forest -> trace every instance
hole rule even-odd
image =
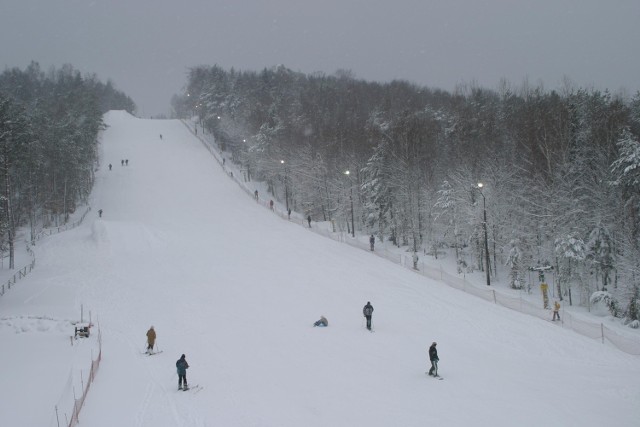
[[[0,249],[9,256],[9,268],[14,268],[16,230],[26,225],[30,231],[28,239],[32,240],[39,228],[64,224],[79,205],[86,204],[94,182],[94,172],[99,163],[98,148],[98,135],[103,126],[102,115],[111,109],[126,110],[134,114],[136,106],[129,97],[114,88],[111,82],[101,83],[94,74],[85,76],[69,65],[43,72],[38,63],[32,62],[26,69],[10,68],[0,74]]]
[[[183,93],[174,95],[171,104],[175,118],[196,117],[202,132],[213,134],[219,147],[242,167],[244,181],[259,180],[268,183],[269,193],[290,208],[321,221],[329,221],[336,230],[371,235],[405,249],[437,257],[445,250],[455,253],[459,272],[481,270],[493,277],[505,270],[510,287],[518,290],[531,285],[525,280],[529,271],[552,269],[556,277],[557,294],[571,304],[587,306],[597,298],[605,301],[612,315],[637,328],[640,281],[640,93],[629,95],[577,87],[566,78],[561,90],[547,90],[541,85],[534,86],[525,81],[517,87],[505,81],[492,91],[472,84],[460,85],[453,93],[400,81],[381,83],[359,80],[350,71],[340,70],[333,75],[299,73],[282,66],[257,71],[240,71],[215,65],[190,68]]]

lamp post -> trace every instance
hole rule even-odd
[[[488,243],[487,224],[486,203],[486,199],[482,191],[483,183],[478,183],[476,187],[475,187],[482,196],[483,198],[483,220],[484,240],[485,252],[486,274],[486,281],[487,286],[490,286],[490,260]]]
[[[351,225],[352,237],[355,237],[354,218],[353,198],[352,191],[352,186],[350,181],[350,195],[351,215]],[[348,170],[344,172],[350,179],[350,171]]]
[[[280,160],[281,164],[284,166],[285,176],[285,183],[284,181],[285,187],[285,199],[287,212],[289,211],[288,194],[288,178],[287,169],[285,165],[285,161],[284,160]]]

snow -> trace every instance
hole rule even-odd
[[[35,248],[36,269],[0,298],[0,426],[56,426],[56,405],[61,426],[72,410],[64,396],[81,393],[80,370],[86,382],[88,368],[96,357],[98,327],[102,335],[102,361],[80,415],[80,425],[101,426],[454,426],[636,426],[640,417],[640,359],[545,321],[490,303],[414,273],[374,255],[313,233],[296,221],[287,221],[269,211],[239,188],[181,121],[139,120],[123,112],[109,112],[101,144],[101,164],[91,202],[92,210],[79,227],[39,240]],[[190,365],[187,375],[190,384],[204,386],[201,391],[178,392],[175,362],[184,353]],[[427,350],[432,341],[438,341],[442,382],[425,375],[428,366]],[[95,323],[90,338],[73,340],[73,323],[79,321],[82,306],[83,320]],[[144,356],[146,330],[155,327],[160,355]],[[361,309],[368,300],[372,302],[374,334],[366,331]],[[314,329],[313,322],[324,314],[331,326]],[[129,159],[129,166],[120,166],[120,159]]]

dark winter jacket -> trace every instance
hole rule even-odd
[[[182,357],[176,362],[176,366],[178,375],[186,375],[186,371],[189,367],[188,363],[184,357]]]
[[[438,355],[437,352],[436,346],[434,343],[429,349],[429,356],[431,361],[439,361]]]
[[[367,303],[363,308],[363,312],[364,316],[371,316],[374,310],[374,309],[371,304]]]

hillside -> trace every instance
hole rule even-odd
[[[102,332],[102,362],[79,418],[84,426],[415,426],[434,425],[467,427],[471,425],[514,426],[635,426],[640,416],[640,359],[541,320],[497,306],[415,274],[371,254],[327,239],[269,212],[243,192],[180,121],[141,120],[122,112],[109,112],[101,142],[101,164],[91,202],[92,210],[79,227],[42,240],[36,247],[37,269],[0,299],[0,367],[0,425],[22,426],[55,425],[55,410],[69,373],[89,365],[95,337],[70,347],[71,321],[79,319],[81,306]],[[200,392],[178,392],[175,362],[183,352],[189,362],[188,382],[204,386]],[[437,340],[443,382],[426,376],[428,346]],[[142,354],[148,327],[154,324],[162,353],[151,357]],[[362,306],[369,300],[374,305],[374,334],[363,328]],[[311,327],[322,314],[329,319],[329,328]]]

